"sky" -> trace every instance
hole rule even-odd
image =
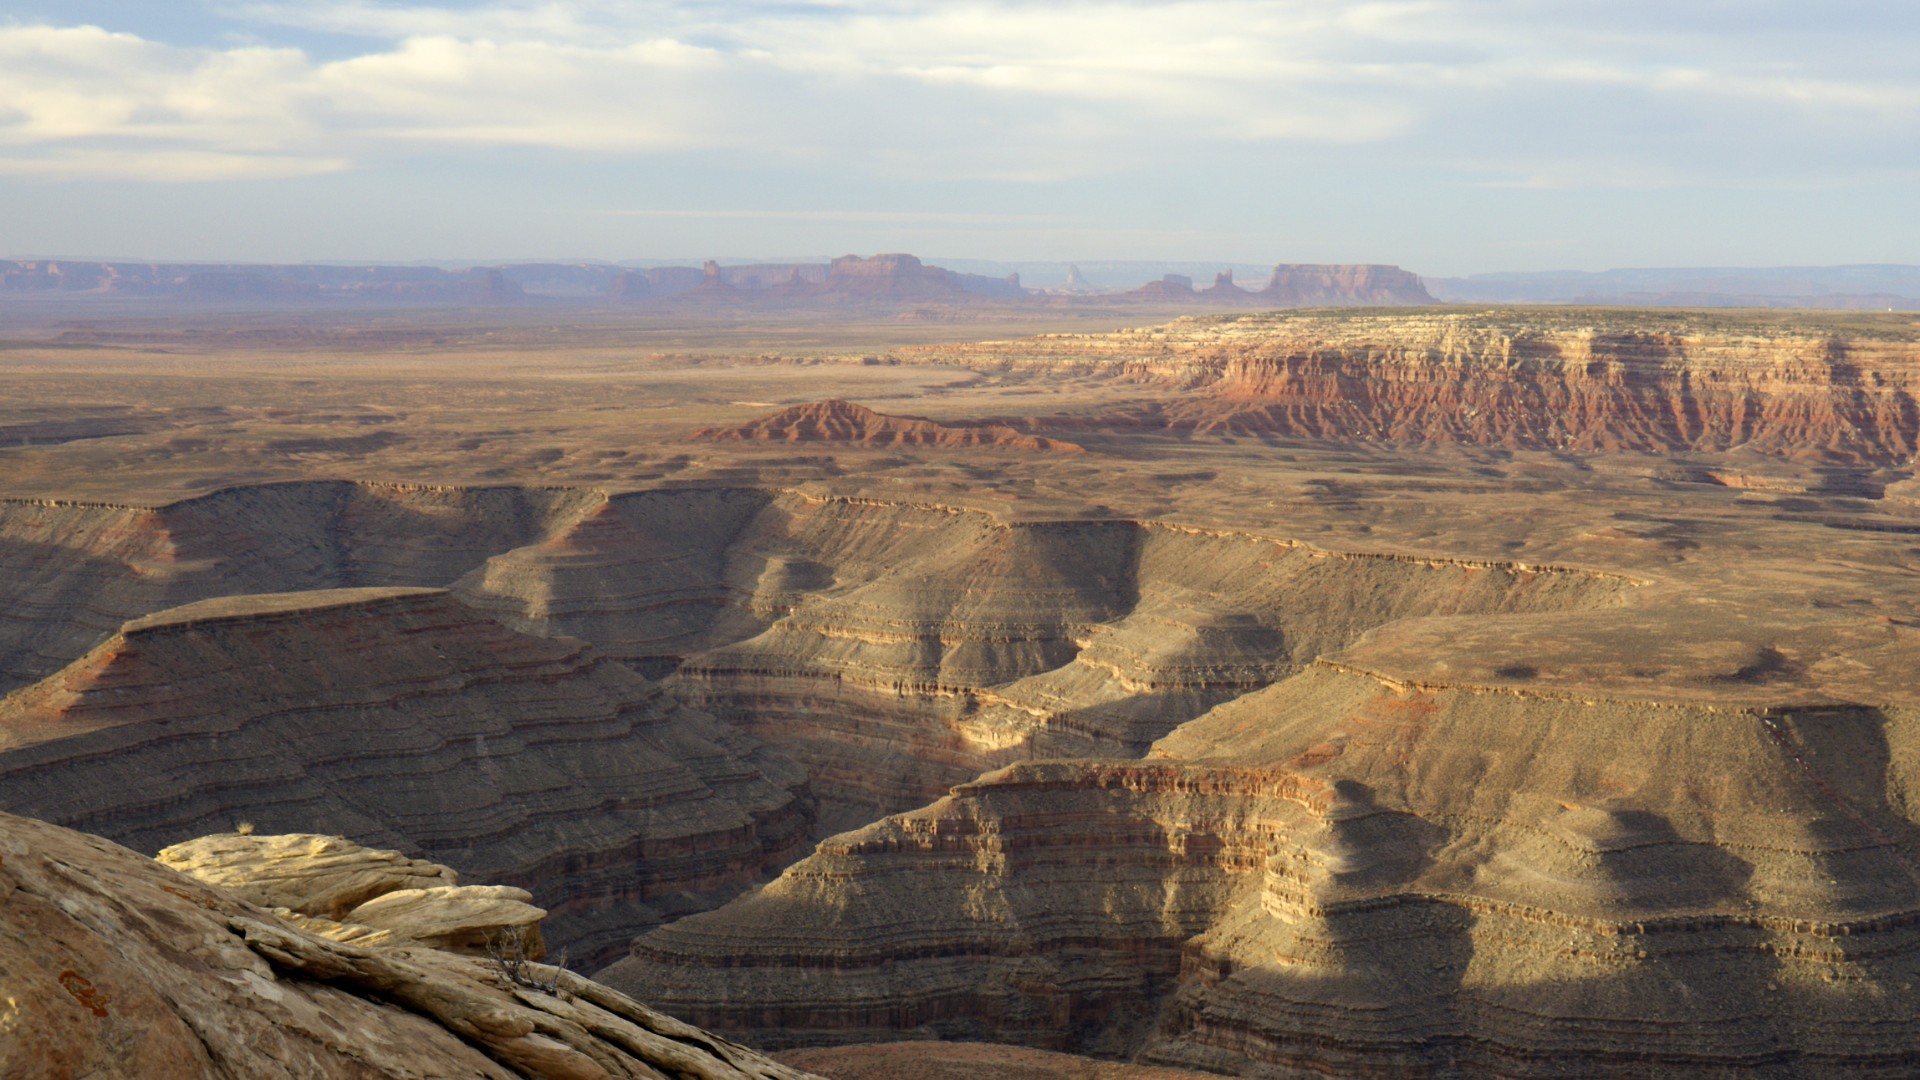
[[[184,261],[360,261],[798,257],[889,251],[1001,260],[1115,259],[1395,263],[1429,276],[1510,270],[1920,262],[1920,4],[1910,0],[1104,0],[505,0],[439,4],[351,0],[0,0],[0,257],[113,257]]]

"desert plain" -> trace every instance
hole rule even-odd
[[[1308,1076],[1909,1075],[1920,1040],[1920,495],[1920,320],[1910,313],[1458,305],[1210,311],[1191,302],[636,311],[615,306],[309,307],[0,299],[0,809],[99,835],[144,854],[247,822],[262,834],[337,834],[527,892],[574,970],[685,1021],[817,1069],[948,1076],[955,1043],[994,1043],[1003,1074]],[[85,1043],[103,1016],[35,1020]]]

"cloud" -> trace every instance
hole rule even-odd
[[[461,5],[315,0],[229,4],[219,9],[259,45],[183,47],[97,27],[0,25],[0,145],[38,151],[14,157],[16,172],[144,154],[174,156],[155,179],[191,174],[193,160],[243,177],[238,158],[258,157],[257,177],[287,176],[296,163],[390,161],[512,146],[606,158],[725,152],[772,169],[854,168],[903,179],[1042,183],[1153,170],[1238,145],[1372,152],[1383,165],[1450,160],[1472,145],[1480,158],[1527,158],[1519,184],[1633,186],[1666,176],[1685,184],[1801,167],[1778,149],[1788,139],[1832,173],[1888,155],[1890,145],[1920,145],[1920,76],[1907,59],[1917,36],[1893,3],[1837,0],[1824,20],[1798,6],[1755,1],[1736,24],[1691,5],[1635,0],[1545,5],[1527,0],[848,0],[815,2],[532,0]],[[299,44],[314,32],[356,41],[347,55],[321,59]],[[1605,179],[1584,168],[1602,140],[1618,163]]]
[[[341,171],[351,167],[346,159],[253,154],[232,154],[185,150],[144,152],[112,150],[62,151],[42,157],[0,157],[0,174],[52,180],[127,180],[158,183],[183,183],[288,179]]]
[[[923,211],[815,210],[725,209],[647,209],[597,209],[589,213],[603,216],[652,218],[900,224],[952,226],[997,225],[1058,225],[1087,224],[1049,215]]]

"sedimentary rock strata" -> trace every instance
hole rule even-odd
[[[979,1080],[986,1076],[999,1080],[1206,1080],[1214,1074],[1167,1067],[1145,1066],[998,1044],[920,1041],[806,1049],[777,1054],[775,1058],[789,1064],[822,1071],[836,1080]]]
[[[695,440],[730,442],[822,442],[880,446],[903,446],[956,448],[987,447],[999,449],[1080,453],[1085,449],[1071,442],[1026,434],[1008,425],[987,423],[971,425],[942,424],[920,418],[889,416],[845,400],[830,400],[790,407],[735,427],[702,429],[691,434]]]
[[[576,975],[530,963],[518,968],[434,950],[345,944],[306,932],[260,907],[98,838],[11,815],[0,815],[0,1074],[19,1080],[50,1080],[78,1076],[109,1078],[205,1077],[226,1080],[308,1080],[446,1077],[657,1080],[664,1076],[721,1080],[805,1080],[809,1075],[672,1019]]]
[[[0,688],[10,689],[56,671],[128,620],[197,600],[225,595],[368,586],[445,586],[496,553],[536,541],[556,522],[602,499],[596,492],[511,487],[454,488],[319,481],[233,488],[157,508],[34,500],[0,500]]]
[[[808,1042],[871,1041],[904,1029],[1141,1055],[1148,1061],[1234,1071],[1252,1062],[1272,1075],[1402,1075],[1449,1069],[1499,1075],[1899,1075],[1910,1068],[1920,970],[1919,834],[1902,794],[1920,757],[1918,716],[1855,706],[1769,710],[1546,695],[1470,686],[1422,686],[1328,662],[1212,711],[1161,741],[1143,762],[1033,762],[984,777],[931,806],[829,841],[762,891],[647,936],[607,978],[656,986],[659,1000],[724,1029]]]
[[[578,634],[645,668],[676,669],[674,691],[807,765],[828,828],[849,826],[927,801],[985,768],[1037,754],[1134,754],[1178,724],[1380,624],[1417,615],[1569,610],[1613,605],[1633,587],[1627,578],[1575,571],[1342,555],[1240,534],[1120,521],[1003,523],[983,513],[933,506],[787,494],[663,491],[621,496],[545,543],[503,554],[459,583],[468,601],[533,632]]]
[[[653,675],[675,672],[669,691],[745,730],[807,767],[831,829],[922,804],[983,769],[1039,754],[1136,754],[1175,725],[1380,625],[1415,616],[1583,610],[1618,603],[1633,583],[1616,575],[1492,564],[1342,555],[1283,540],[1125,520],[1012,523],[953,507],[729,488],[646,491],[614,496],[585,491],[442,490],[341,484],[292,484],[231,491],[155,510],[29,503],[0,504],[0,558],[21,569],[9,623],[14,671],[80,664],[19,698],[50,703],[87,670],[81,636],[111,614],[128,619],[197,595],[366,583],[451,584],[466,603],[531,634],[581,637],[605,655]],[[48,730],[71,735],[116,713],[87,704]],[[51,705],[19,705],[14,729],[53,724]],[[338,693],[337,674],[310,670],[313,694]],[[365,628],[342,633],[368,656],[381,648]],[[175,824],[202,833],[232,822],[206,816]],[[274,526],[325,537],[321,544],[293,545]],[[156,832],[138,838],[158,846],[183,834]],[[133,659],[112,656],[117,679]]]
[[[0,801],[9,809],[92,830],[147,850],[247,821],[273,832],[310,824],[382,846],[417,852],[487,880],[526,885],[554,915],[549,932],[586,958],[616,946],[634,926],[709,905],[804,852],[813,820],[804,775],[741,735],[665,697],[656,687],[578,641],[518,634],[433,590],[349,590],[214,599],[134,621],[59,674],[0,701]]]
[[[1664,320],[1606,312],[1491,313],[1396,316],[1253,315],[1205,317],[1111,335],[1065,335],[1015,342],[902,350],[903,358],[1053,375],[1099,373],[1185,393],[1109,417],[1109,425],[1356,442],[1457,445],[1592,451],[1715,452],[1736,448],[1809,460],[1872,465],[1907,461],[1920,445],[1920,351],[1906,338],[1839,336],[1825,328],[1764,327],[1675,316]]]

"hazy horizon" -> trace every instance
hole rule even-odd
[[[908,251],[935,260],[1393,263],[1427,276],[1629,268],[1824,266],[1920,262],[1920,224],[1908,210],[1920,185],[1920,8],[1891,2],[1541,5],[1520,0],[1391,0],[1343,3],[1119,0],[1050,4],[880,1],[687,3],[194,0],[162,8],[129,0],[0,0],[0,195],[10,205],[0,249],[78,259],[102,252],[173,262],[503,262],[469,253],[548,250],[611,263],[695,251]]]

